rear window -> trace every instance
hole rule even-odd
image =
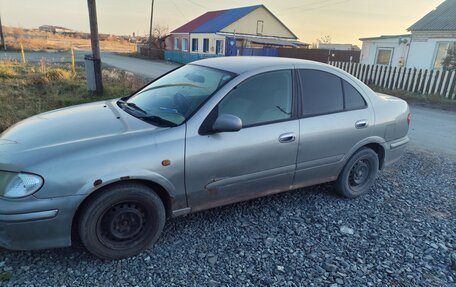
[[[348,110],[360,109],[366,107],[366,103],[364,99],[361,95],[352,85],[347,82],[343,80],[342,79],[344,89],[345,101],[345,109]]]

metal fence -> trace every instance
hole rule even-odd
[[[368,85],[373,85],[393,90],[397,89],[415,93],[428,94],[434,94],[442,96],[449,99],[456,99],[456,71],[449,71],[425,69],[408,68],[377,65],[370,65],[357,63],[337,62],[330,62],[330,64],[339,68],[351,74]]]
[[[201,54],[177,51],[166,50],[164,53],[164,58],[165,60],[183,64],[186,64],[197,60],[222,56],[222,55]]]
[[[338,50],[316,49],[290,48],[279,48],[279,56],[282,57],[295,58],[316,61],[326,63],[333,62],[331,61],[340,62],[345,62],[358,63],[360,58],[360,51],[344,51]]]
[[[277,48],[238,48],[238,55],[241,56],[270,56],[275,57],[279,56],[279,52]]]

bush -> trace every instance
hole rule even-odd
[[[36,72],[32,77],[32,84],[39,86],[42,86],[65,80],[69,80],[73,77],[70,71],[65,70],[61,68],[51,68],[46,71],[42,72]]]
[[[16,73],[14,69],[8,66],[1,64],[0,67],[0,79],[14,78],[16,75]]]

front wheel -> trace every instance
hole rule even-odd
[[[367,192],[373,184],[379,167],[379,161],[378,156],[371,148],[362,148],[354,154],[346,164],[335,183],[335,190],[341,195],[348,198],[355,198]]]
[[[128,257],[136,255],[148,248],[157,240],[163,229],[166,217],[165,213],[165,209],[161,200],[154,191],[143,185],[135,183],[121,183],[108,188],[93,197],[88,203],[84,205],[79,220],[79,234],[82,242],[89,252],[102,259],[114,260]]]

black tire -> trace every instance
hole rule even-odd
[[[340,195],[349,198],[354,198],[366,193],[374,183],[379,167],[379,161],[377,153],[369,148],[362,148],[353,155],[346,164],[335,183],[335,189]]]
[[[165,209],[163,203],[158,195],[151,189],[143,185],[136,183],[129,183],[127,182],[114,185],[95,195],[82,208],[79,219],[78,230],[82,244],[86,247],[89,252],[102,259],[115,260],[133,256],[138,254],[153,245],[158,239],[163,229],[166,218]]]

